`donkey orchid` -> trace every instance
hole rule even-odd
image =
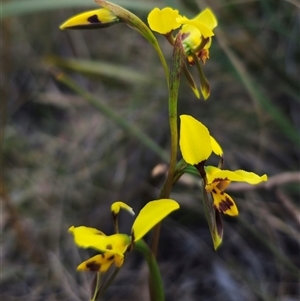
[[[68,229],[73,234],[75,243],[82,248],[93,248],[101,253],[81,263],[77,268],[77,270],[87,270],[105,273],[114,262],[117,267],[121,267],[124,261],[125,253],[130,250],[134,243],[141,239],[157,224],[173,211],[179,209],[179,204],[175,201],[171,199],[161,199],[152,201],[146,204],[134,221],[131,232],[131,236],[126,234],[118,233],[107,236],[101,231],[97,229],[83,226],[75,227],[73,226]],[[119,213],[120,209],[124,209],[132,213],[132,209],[126,204],[122,202],[117,202],[112,205],[112,211],[113,215]]]

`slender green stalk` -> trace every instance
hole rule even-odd
[[[119,272],[120,270],[120,268],[116,268],[112,274],[111,274],[107,280],[101,287],[99,291],[99,297],[103,296],[106,291],[111,284],[112,283]]]
[[[117,115],[114,111],[104,104],[98,100],[90,93],[80,86],[74,81],[64,73],[61,73],[56,75],[57,80],[65,85],[73,91],[84,98],[86,101],[95,107],[102,113],[107,117],[115,122],[119,126],[124,130],[128,132],[135,137],[141,142],[148,148],[158,155],[162,160],[166,161],[168,160],[168,156],[165,152],[156,142],[146,135],[136,126],[129,123],[123,118]]]
[[[175,170],[175,173],[173,179],[173,187],[184,173],[184,169],[187,167],[187,163],[185,162],[183,158],[177,163]],[[198,176],[198,173],[197,174]]]
[[[185,60],[185,55],[180,35],[178,35],[175,41],[170,71],[169,88],[169,119],[171,138],[171,148],[170,161],[168,173],[166,180],[162,188],[159,198],[169,198],[170,196],[173,184],[173,179],[176,166],[177,159],[178,139],[177,110],[178,94],[180,82],[180,77]],[[156,256],[157,252],[158,244],[160,233],[160,229],[161,225],[159,224],[154,228],[153,235],[151,245],[152,253]]]
[[[200,96],[200,95],[196,84],[193,78],[193,77],[189,71],[186,64],[184,64],[183,68],[183,72],[191,88],[195,95],[199,100]],[[173,33],[169,33],[165,35],[165,36],[168,42],[174,47],[175,40],[172,34]]]
[[[113,217],[114,227],[115,233],[119,233],[119,226],[118,217],[116,216]]]
[[[149,268],[150,277],[151,289],[151,300],[158,301],[163,301],[165,300],[164,293],[163,284],[161,276],[156,259],[153,253],[146,243],[142,240],[140,240],[135,242],[134,249],[142,253],[146,260]]]
[[[92,301],[96,301],[96,300],[98,293],[100,285],[101,275],[101,274],[99,271],[96,275],[96,280],[94,292],[93,296],[91,300]]]
[[[177,160],[178,138],[178,121],[177,112],[178,94],[180,82],[180,78],[184,64],[185,60],[185,55],[180,35],[178,35],[175,41],[173,54],[170,71],[169,96],[169,119],[171,138],[171,148],[170,163],[169,168],[168,175],[161,192],[160,198],[168,198],[170,195],[173,183],[173,178]]]

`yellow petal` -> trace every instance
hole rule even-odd
[[[169,7],[167,7],[161,10],[159,8],[155,8],[149,13],[148,18],[148,23],[151,30],[157,32],[161,34],[166,34],[180,27],[182,25],[177,23],[176,18],[180,16],[178,10],[175,10]]]
[[[252,172],[248,172],[243,170],[229,171],[231,170],[222,170],[216,167],[212,166],[206,166],[205,169],[207,175],[208,183],[212,183],[215,179],[227,179],[231,181],[241,182],[245,182],[254,185],[264,181],[267,181],[267,175],[260,176]]]
[[[103,8],[100,9],[84,12],[72,17],[62,24],[60,27],[61,30],[68,29],[87,29],[107,27],[115,23],[120,21],[118,17],[115,16],[112,12],[107,9]]]
[[[190,164],[193,165],[197,164],[203,161],[208,159],[212,151],[211,138],[208,129],[200,122],[191,116],[187,115],[181,115],[180,118],[181,122],[180,127],[180,140],[179,142],[182,155],[185,161]]]
[[[215,184],[207,184],[206,187],[205,187],[207,191],[212,193],[214,206],[219,212],[232,216],[237,216],[238,214],[238,210],[236,205],[232,198],[227,194],[218,189]]]
[[[214,29],[218,24],[217,20],[214,14],[211,9],[207,8],[200,13],[193,19],[200,22],[210,29]]]
[[[132,208],[125,203],[120,201],[116,201],[118,202],[114,202],[111,207],[111,211],[116,215],[118,214],[121,209],[123,209],[129,212],[130,214],[135,215],[135,214]]]
[[[140,212],[135,221],[132,227],[132,231],[134,235],[134,240],[136,241],[142,239],[143,236],[148,233],[151,229],[168,215],[175,210],[179,209],[179,204],[175,200],[169,199],[162,199],[158,200],[152,201],[146,204]]]
[[[265,174],[261,176],[258,175],[252,172],[248,172],[243,170],[237,170],[236,169],[235,174],[243,178],[243,181],[253,185],[257,184],[264,181],[267,181],[268,179],[267,175]]]
[[[101,241],[105,235],[104,233],[95,228],[88,227],[82,226],[77,227],[71,226],[68,230],[69,232],[73,234],[75,242],[78,246],[85,248],[87,248],[91,246],[91,242],[95,241],[93,240],[99,241],[97,240]]]
[[[95,256],[81,263],[77,268],[78,271],[91,271],[104,273],[109,269],[111,265],[115,260],[115,255],[110,253],[104,253]]]
[[[212,30],[204,24],[194,19],[189,19],[185,17],[179,17],[176,19],[177,23],[184,25],[191,25],[197,28],[203,37],[206,38],[213,36],[214,36],[214,34]]]
[[[186,24],[185,26],[184,24],[180,32],[184,35],[182,35],[183,46],[184,44],[186,54],[189,54],[190,51],[196,51],[199,45],[201,44],[202,40],[202,36],[200,32],[195,26]]]
[[[130,243],[130,237],[125,234],[116,234],[108,236],[105,236],[104,233],[94,228],[86,227],[84,226],[76,227],[73,226],[68,230],[73,234],[75,242],[79,247],[86,248],[93,248],[100,251],[105,252],[116,254],[123,256],[127,248]]]
[[[221,147],[214,137],[212,136],[210,136],[211,140],[212,150],[217,156],[221,156],[223,155],[223,151]]]

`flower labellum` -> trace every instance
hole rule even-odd
[[[231,171],[229,170],[222,170],[216,167],[212,166],[206,166],[205,169],[207,179],[207,183],[205,187],[206,191],[211,193],[213,198],[213,204],[216,210],[224,214],[234,216],[238,215],[238,210],[236,205],[234,201],[231,196],[224,192],[224,191],[231,181],[241,182],[245,182],[254,185],[267,180],[267,175],[259,176],[253,172],[249,172],[242,170]]]

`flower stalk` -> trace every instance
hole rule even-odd
[[[100,285],[101,277],[101,273],[99,272],[96,273],[95,286],[94,291],[91,301],[95,301],[97,300],[98,292],[99,294]]]
[[[174,177],[177,160],[178,144],[178,118],[177,114],[178,100],[178,93],[179,89],[181,72],[185,62],[185,55],[184,50],[182,46],[181,35],[177,35],[174,45],[174,47],[170,71],[169,96],[169,120],[171,139],[171,147],[170,160],[168,172],[167,177],[161,190],[159,198],[166,198],[170,197],[171,192],[173,184]],[[158,247],[160,232],[161,225],[159,223],[154,229],[152,238],[151,247],[152,253],[156,256]]]
[[[146,243],[142,240],[140,240],[135,244],[134,249],[142,253],[147,263],[149,268],[150,282],[151,289],[150,292],[151,296],[151,300],[159,301],[163,301],[165,300],[164,293],[163,284],[161,276],[157,262],[155,257],[153,253]]]

